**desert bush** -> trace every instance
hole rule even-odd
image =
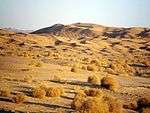
[[[50,87],[48,88],[47,88],[46,92],[46,96],[51,97],[57,97],[63,95],[64,91],[63,87]]]
[[[5,96],[6,97],[10,96],[12,89],[10,86],[5,86],[1,88],[0,89],[0,96]]]
[[[108,106],[109,110],[109,113],[122,113],[123,111],[122,107],[123,109],[122,102],[118,99],[109,95],[105,95],[103,98],[103,102],[106,102]]]
[[[93,97],[94,98],[89,98],[86,100],[85,100],[81,106],[80,111],[79,109],[80,113],[109,113],[109,109],[107,104],[104,102],[103,102],[101,98]]]
[[[96,97],[100,97],[103,96],[103,92],[98,89],[90,88],[92,89],[88,89],[84,90],[84,93],[88,96]]]
[[[79,108],[80,113],[122,113],[122,103],[117,99],[108,95],[107,96],[105,95],[106,96],[96,97],[90,97],[86,98],[82,104],[81,105],[80,110]]]
[[[78,92],[75,96],[72,103],[71,104],[71,108],[75,109],[76,110],[80,110],[82,105],[86,98],[86,94],[85,93],[81,91],[82,92]]]
[[[87,68],[88,71],[96,71],[96,66],[94,65],[88,65]]]
[[[107,76],[107,77],[102,78],[101,82],[101,86],[106,88],[107,89],[114,91],[117,91],[119,87],[119,84],[114,78],[110,77]]]
[[[46,94],[45,89],[40,87],[37,87],[33,89],[32,94],[33,97],[42,99],[43,98],[44,98]]]
[[[13,97],[12,98],[12,102],[19,104],[19,103],[23,103],[26,99],[26,95],[22,93],[19,93]]]
[[[94,75],[93,76],[89,76],[88,78],[88,82],[94,84],[96,84],[100,82],[100,78],[98,76]]]

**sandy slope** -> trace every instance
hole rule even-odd
[[[74,112],[70,105],[72,101],[75,94],[76,88],[79,87],[82,89],[91,88],[98,88],[102,91],[107,92],[123,101],[125,112],[133,113],[137,111],[127,109],[129,104],[141,97],[145,97],[150,100],[150,60],[150,37],[145,37],[141,38],[141,37],[113,38],[109,38],[104,36],[92,37],[87,37],[81,38],[77,33],[73,34],[68,33],[58,36],[46,34],[19,34],[7,32],[6,30],[0,30],[0,86],[10,85],[13,89],[12,93],[10,97],[0,97],[0,108],[6,110],[16,111],[23,112],[40,112],[63,113],[67,113]],[[60,86],[64,87],[65,91],[64,95],[61,97],[46,97],[43,99],[32,98],[31,94],[32,88],[40,84],[43,84],[47,86]],[[117,79],[120,84],[120,89],[116,92],[111,91],[104,89],[99,86],[94,86],[87,82],[87,78],[91,75],[97,75],[101,78],[107,75],[109,75]],[[16,104],[11,102],[11,97],[19,92],[23,92],[28,96],[25,102],[21,104]],[[97,32],[101,32],[105,30],[103,26],[97,26],[91,29]],[[137,33],[141,32],[141,29],[131,28],[129,33]],[[25,82],[24,79],[28,76],[32,76],[33,80],[31,83]],[[92,65],[95,69],[95,71],[89,71],[85,69],[88,65]],[[72,72],[70,71],[73,66],[76,66],[78,72]],[[97,60],[98,64],[93,64],[89,63],[93,60]],[[71,25],[71,27],[75,27],[78,25]],[[57,80],[58,76],[61,80]]]

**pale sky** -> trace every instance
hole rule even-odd
[[[0,0],[0,27],[7,27],[22,29],[33,30],[41,28],[50,26],[57,23],[68,24],[80,22],[89,23],[94,23],[102,25],[110,26],[131,27],[135,26],[146,27],[150,27],[150,0]]]

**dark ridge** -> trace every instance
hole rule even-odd
[[[33,32],[30,34],[36,34],[49,33],[55,34],[59,32],[61,32],[61,31],[64,27],[64,25],[62,24],[56,24],[50,27],[43,28]]]

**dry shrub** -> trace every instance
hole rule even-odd
[[[110,77],[107,76],[107,77],[102,78],[101,82],[101,86],[106,88],[107,89],[114,91],[117,91],[119,87],[119,85],[118,80],[117,82],[114,78]]]
[[[103,101],[106,102],[109,108],[109,112],[112,113],[122,113],[123,112],[122,109],[123,111],[122,107],[123,109],[122,102],[116,98],[109,95],[107,95],[103,97]]]
[[[82,105],[86,98],[86,94],[85,93],[81,91],[82,92],[78,92],[75,96],[73,102],[71,104],[71,108],[75,109],[76,110],[80,110]]]
[[[83,103],[79,111],[81,112],[79,113],[109,113],[109,109],[107,104],[104,102],[103,102],[101,98],[93,97],[94,98],[89,98],[83,102]]]
[[[122,113],[122,103],[117,99],[113,97],[109,96],[103,96],[99,97],[94,97],[88,98],[82,103],[82,107],[81,105],[79,112],[80,110],[80,113]]]
[[[103,92],[98,89],[95,89],[91,88],[93,89],[88,89],[84,90],[84,93],[88,96],[96,97],[100,97],[103,96]]]
[[[33,97],[42,99],[43,98],[44,98],[46,94],[45,89],[40,87],[37,87],[33,89],[32,94]]]
[[[94,75],[95,76],[89,76],[88,78],[88,82],[94,84],[95,84],[99,83],[100,79],[98,76]]]
[[[0,96],[2,96],[6,97],[10,96],[12,89],[10,86],[5,86],[1,88],[0,89]]]
[[[48,88],[47,88],[46,92],[46,96],[51,97],[57,97],[63,95],[64,91],[63,87],[50,87]]]
[[[88,71],[96,71],[96,66],[94,65],[88,65],[87,68]]]
[[[19,93],[13,97],[12,98],[12,102],[19,104],[19,103],[23,103],[26,99],[26,95],[22,93]]]

